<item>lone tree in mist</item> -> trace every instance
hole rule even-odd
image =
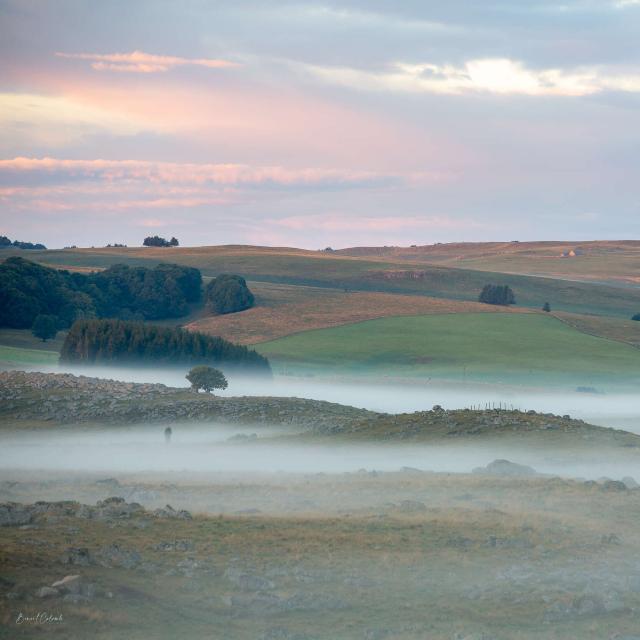
[[[220,370],[204,365],[200,365],[192,368],[186,376],[186,378],[191,384],[192,389],[197,392],[201,389],[209,393],[215,389],[220,389],[224,390],[228,387],[228,383],[224,375]]]
[[[57,331],[57,316],[41,314],[36,316],[32,326],[32,334],[36,337],[40,338],[44,343],[46,340],[55,338]]]
[[[543,311],[546,312],[550,312],[551,310],[551,308],[549,302],[545,302],[542,308]]]
[[[507,285],[502,285],[488,284],[483,287],[478,300],[483,303],[497,305],[507,305],[516,304],[515,296],[511,288]]]

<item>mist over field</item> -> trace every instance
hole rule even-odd
[[[614,391],[600,392],[596,389],[577,390],[564,388],[554,391],[533,387],[439,381],[396,380],[372,382],[355,378],[337,380],[304,378],[274,375],[273,379],[236,374],[230,376],[229,389],[215,392],[221,396],[272,396],[310,398],[343,404],[385,413],[400,413],[430,410],[435,404],[447,409],[498,407],[511,408],[523,411],[531,410],[559,415],[568,415],[601,426],[623,429],[640,434],[640,404],[635,393]],[[52,367],[39,366],[38,370],[58,373],[65,372],[81,375],[133,382],[152,382],[180,388],[189,386],[182,368],[160,367],[141,368],[118,366],[100,366],[82,367],[66,365],[57,365]]]
[[[541,474],[597,479],[604,476],[615,478],[638,475],[637,462],[615,459],[606,453],[576,456],[571,450],[505,444],[498,439],[484,439],[480,442],[443,444],[351,443],[329,444],[286,441],[292,429],[267,428],[263,425],[235,427],[217,423],[200,424],[172,424],[171,443],[164,442],[165,424],[150,424],[127,427],[91,429],[68,428],[52,432],[11,433],[5,436],[0,451],[0,476],[17,471],[80,472],[110,474],[141,474],[153,472],[157,479],[164,476],[168,479],[196,474],[236,473],[235,481],[244,474],[327,474],[353,473],[359,471],[397,472],[405,468],[434,472],[469,473],[476,467],[483,467],[495,459],[505,459],[532,467]]]

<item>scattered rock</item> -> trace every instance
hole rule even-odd
[[[628,490],[625,482],[607,479],[602,482],[598,482],[601,490],[607,492],[622,492]]]
[[[545,614],[546,621],[555,621],[585,617],[589,617],[622,612],[626,610],[624,602],[620,594],[615,591],[611,591],[604,593],[587,593],[575,597],[568,602],[564,601],[556,602],[549,608]]]
[[[234,443],[247,442],[257,440],[258,437],[256,433],[247,434],[242,433],[236,434],[228,438],[226,442]]]
[[[79,566],[89,566],[91,563],[91,556],[87,548],[79,548],[69,547],[61,558],[62,564],[67,564]]]
[[[398,510],[405,513],[419,513],[426,512],[427,508],[425,504],[419,501],[413,500],[404,500],[399,503]]]
[[[160,519],[178,519],[191,520],[192,516],[189,511],[183,510],[178,510],[173,509],[170,505],[166,505],[165,508],[160,508],[153,511],[153,516]]]
[[[225,577],[235,585],[242,591],[260,591],[275,589],[275,584],[270,580],[261,576],[256,575],[234,568],[230,568],[225,571]]]
[[[175,540],[170,542],[165,542],[165,541],[155,544],[152,548],[157,551],[193,551],[195,547],[194,543],[190,540],[184,539],[179,540]]]
[[[24,505],[9,502],[0,504],[0,526],[16,526],[25,525],[31,523],[33,517],[31,512]]]
[[[259,636],[259,640],[311,640],[311,637],[305,634],[298,634],[281,627],[275,627],[267,630]]]
[[[43,586],[38,589],[35,593],[36,597],[44,599],[47,598],[56,597],[60,595],[59,591],[53,587]]]
[[[138,551],[125,549],[116,544],[103,547],[97,554],[95,558],[96,562],[102,566],[109,567],[120,567],[128,569],[132,569],[136,567],[141,563],[142,559]]]

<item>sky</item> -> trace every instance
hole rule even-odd
[[[0,0],[0,236],[57,246],[140,245],[146,235],[176,236],[183,245],[253,244],[310,248],[424,244],[464,241],[635,239],[640,238],[640,0],[448,0],[346,0],[339,2],[160,0]]]

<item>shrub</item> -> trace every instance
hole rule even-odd
[[[238,275],[222,274],[210,282],[206,289],[206,301],[210,310],[219,314],[224,314],[237,312],[253,307],[255,299],[253,295],[247,286],[245,279]]]
[[[46,340],[55,338],[57,331],[57,316],[40,314],[35,319],[32,328],[32,334],[36,337],[40,338],[44,343]]]
[[[550,312],[551,310],[551,308],[549,302],[545,302],[542,308],[543,311],[546,312]]]
[[[483,303],[497,305],[505,305],[516,304],[515,296],[511,288],[507,285],[500,285],[488,284],[483,287],[478,300]]]

